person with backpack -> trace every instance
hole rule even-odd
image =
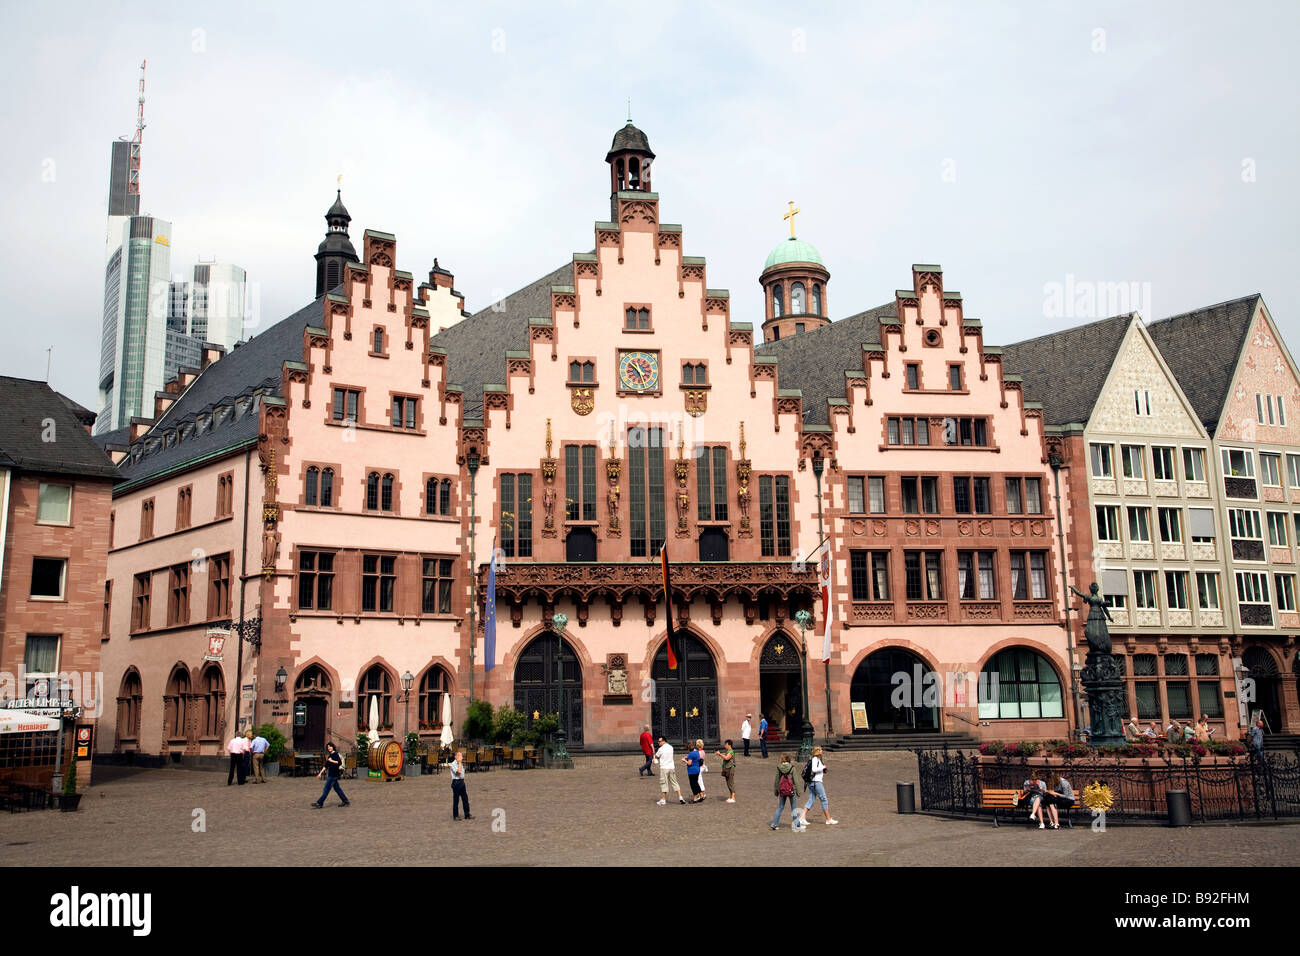
[[[780,818],[786,802],[790,802],[792,824],[798,833],[802,828],[797,806],[797,801],[800,794],[799,782],[795,774],[795,766],[789,753],[784,753],[777,768],[774,784],[774,795],[778,797],[778,805],[771,822],[770,828],[774,831],[778,830]]]
[[[805,828],[807,824],[806,814],[813,806],[815,799],[819,799],[825,816],[825,825],[836,825],[839,821],[832,818],[829,812],[828,800],[824,786],[824,774],[827,769],[822,759],[823,749],[819,746],[813,748],[812,756],[805,766],[802,775],[804,780],[808,787],[808,798],[801,816]]]

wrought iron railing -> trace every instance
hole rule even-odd
[[[1228,820],[1271,820],[1300,817],[1300,760],[1288,752],[1251,753],[1245,757],[1209,762],[1185,758],[1150,758],[1134,764],[1099,758],[1072,759],[1062,765],[1046,768],[1029,758],[991,760],[972,753],[917,750],[921,812],[989,817],[994,811],[981,807],[981,790],[1020,788],[1031,772],[1057,771],[1070,781],[1080,804],[1083,788],[1096,781],[1108,788],[1112,803],[1106,811],[1107,824],[1164,823],[1168,817],[1167,790],[1187,791],[1194,821],[1205,822]]]

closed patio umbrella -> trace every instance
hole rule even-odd
[[[442,725],[442,730],[440,738],[440,744],[445,747],[450,745],[454,742],[454,737],[451,726],[451,707],[450,694],[444,693],[442,696],[442,711],[441,715]]]

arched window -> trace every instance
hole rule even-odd
[[[622,159],[617,159],[615,165],[616,178],[617,186],[617,190],[621,191],[625,189],[624,162]]]
[[[423,730],[434,730],[442,728],[442,699],[448,688],[448,681],[446,673],[440,666],[435,665],[426,670],[420,681],[418,710],[419,728]]]
[[[326,468],[321,472],[319,501],[321,506],[328,507],[332,507],[333,480],[334,476],[332,468]]]
[[[570,381],[581,381],[581,363],[574,361],[570,363],[569,375]]]
[[[382,480],[381,493],[381,510],[386,511],[393,511],[393,484],[394,480],[392,474],[385,474]]]
[[[373,351],[376,353],[383,353],[384,349],[384,333],[382,328],[375,328],[373,336]]]
[[[380,729],[386,728],[391,729],[392,723],[391,714],[392,698],[390,677],[387,670],[381,664],[376,664],[367,671],[362,679],[358,693],[357,709],[358,717],[358,728],[364,730],[368,725],[372,697],[378,698],[379,706],[379,721]]]
[[[628,167],[629,171],[629,189],[636,190],[640,188],[640,163],[638,158],[632,157],[629,161]]]
[[[142,698],[142,687],[139,673],[132,667],[124,675],[117,700],[118,707],[117,718],[117,730],[120,740],[138,741]]]
[[[317,504],[319,470],[314,466],[307,468],[306,475],[306,485],[305,490],[304,503],[309,506],[313,506]]]
[[[772,287],[773,313],[773,317],[781,317],[784,313],[784,302],[783,287],[779,282]]]
[[[209,664],[202,674],[200,683],[201,693],[200,733],[203,737],[218,738],[222,735],[222,717],[225,699],[224,677],[220,668],[214,664]]]
[[[806,311],[805,294],[805,288],[802,282],[796,282],[792,284],[791,293],[791,310],[792,314],[804,314]]]
[[[187,737],[187,711],[190,692],[190,682],[188,673],[182,665],[177,665],[173,670],[168,682],[164,700],[164,733],[167,739],[183,739]]]
[[[366,507],[370,510],[378,510],[379,504],[379,475],[375,471],[367,475]]]
[[[434,478],[428,478],[426,482],[425,496],[426,514],[432,515],[439,513],[437,509],[437,503],[438,479]]]
[[[1060,679],[1051,664],[1044,656],[1029,648],[1017,647],[1001,651],[986,664],[980,676],[978,691],[980,719],[1011,718],[1059,718],[1064,716]]]
[[[444,479],[440,482],[438,503],[440,515],[449,516],[451,513],[451,507],[450,503],[451,493],[451,483],[450,479]]]
[[[312,665],[301,672],[295,682],[295,694],[329,693],[331,685],[328,675],[318,665]]]
[[[820,284],[814,284],[812,288],[812,313],[818,315],[823,315],[822,296]]]

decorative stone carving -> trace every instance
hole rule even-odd
[[[553,514],[556,497],[556,492],[553,484],[548,482],[545,486],[543,493],[544,521],[543,532],[545,536],[555,536],[554,516]]]
[[[684,391],[685,405],[685,409],[687,413],[694,417],[701,417],[707,410],[707,400],[708,392],[703,390],[693,389]]]

